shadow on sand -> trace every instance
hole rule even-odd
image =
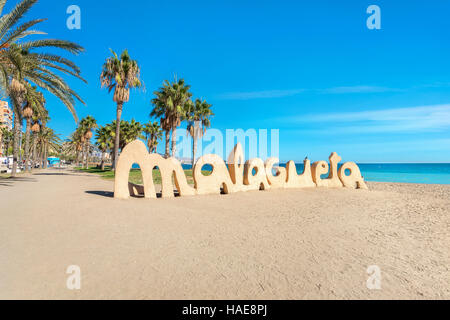
[[[100,196],[109,198],[113,198],[114,197],[114,193],[113,192],[101,191],[86,191],[85,193],[87,194]]]
[[[36,179],[35,179],[28,177],[17,177],[13,178],[9,177],[10,178],[0,178],[0,186],[14,186],[12,185],[16,182],[36,182]]]
[[[87,194],[100,196],[108,198],[114,198],[114,194],[113,192],[103,191],[86,191],[85,193]],[[131,196],[131,198],[142,199],[144,198],[144,195],[139,195],[135,196]],[[156,193],[157,198],[162,198],[162,194],[163,193],[160,192]],[[176,198],[180,197],[179,193],[176,191],[174,191],[174,195]]]
[[[37,173],[32,175],[39,176],[75,176],[74,174],[62,173]]]

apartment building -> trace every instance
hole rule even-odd
[[[8,104],[8,102],[0,100],[0,128],[7,128],[12,131],[13,123],[13,113]],[[1,130],[0,132],[0,156],[4,156],[4,147],[2,144]]]

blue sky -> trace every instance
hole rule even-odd
[[[450,2],[441,0],[419,1],[322,1],[189,1],[95,0],[40,0],[27,17],[48,17],[41,28],[51,36],[75,41],[86,47],[86,52],[75,59],[89,83],[85,85],[75,80],[69,81],[86,101],[88,106],[77,106],[79,116],[93,115],[101,125],[115,119],[115,107],[110,94],[100,88],[99,79],[101,67],[111,48],[119,52],[127,48],[134,59],[140,62],[146,92],[132,92],[131,99],[125,106],[123,118],[146,122],[151,109],[152,92],[158,88],[164,79],[173,79],[174,74],[190,83],[195,97],[202,97],[212,104],[216,115],[211,122],[216,129],[280,129],[280,159],[285,160],[301,160],[307,155],[312,159],[326,159],[333,150],[339,152],[345,160],[364,162],[450,162],[450,19]],[[55,98],[47,97],[52,121],[50,126],[65,137],[77,127],[67,110]],[[81,30],[68,30],[66,26],[66,8],[74,3],[81,8]],[[381,8],[382,30],[368,30],[366,8],[373,3]]]

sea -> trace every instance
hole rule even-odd
[[[421,164],[389,164],[358,164],[365,180],[371,182],[382,182],[405,183],[430,184],[443,184],[450,185],[450,163],[436,164],[429,164],[425,163]],[[297,170],[300,175],[304,169],[304,164],[297,164]],[[192,166],[187,164],[183,164],[183,169],[188,170],[192,168]],[[203,170],[211,171],[212,170],[211,166],[206,165]],[[287,164],[281,164],[280,167],[285,167]],[[133,168],[139,168],[136,164]]]

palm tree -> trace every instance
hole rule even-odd
[[[42,114],[40,118],[41,126],[39,134],[42,135],[44,134],[45,135],[47,131],[47,124],[50,120],[50,118],[48,115],[48,113],[44,114]],[[42,168],[47,169],[47,165],[48,163],[47,159],[47,155],[42,152],[41,153],[40,168]],[[43,146],[44,148],[39,149],[41,150],[47,150],[47,147]]]
[[[197,146],[197,139],[202,137],[206,133],[206,129],[210,127],[210,117],[215,116],[211,109],[212,105],[203,100],[197,99],[196,100],[187,111],[187,115],[186,117],[188,120],[187,133],[192,137],[193,141],[193,146],[192,167],[194,167],[196,158]]]
[[[102,87],[107,87],[110,93],[114,89],[113,101],[117,103],[114,155],[113,169],[115,169],[119,151],[121,115],[122,115],[123,104],[129,101],[130,89],[135,88],[142,88],[142,83],[140,79],[140,68],[137,61],[131,59],[127,50],[124,50],[119,58],[117,54],[111,49],[112,57],[107,58],[107,59],[103,66],[103,69],[100,78]]]
[[[178,81],[176,80],[172,83],[166,80],[163,84],[159,91],[154,92],[155,98],[151,101],[154,107],[150,115],[152,117],[160,118],[161,127],[165,131],[166,139],[166,157],[169,157],[169,151],[170,131],[172,131],[172,156],[175,157],[176,153],[176,141],[177,143],[176,133],[177,127],[180,125],[186,114],[186,110],[192,102],[191,99],[192,95],[189,91],[191,86],[185,84],[184,78]]]
[[[158,142],[162,137],[162,132],[160,124],[157,122],[150,122],[144,125],[144,134],[146,135],[147,145],[150,153],[155,153],[157,149]]]
[[[61,146],[62,142],[58,135],[51,129],[47,127],[43,127],[38,134],[38,146],[41,151],[41,160],[44,164],[44,168],[47,168],[47,160],[49,154],[58,154],[61,150]]]
[[[91,116],[87,116],[87,117],[81,120],[79,126],[82,138],[81,140],[84,141],[85,155],[85,169],[89,169],[88,165],[88,161],[90,148],[90,140],[92,139],[93,135],[93,134],[92,130],[98,127],[95,119]]]
[[[13,164],[11,177],[15,177],[17,170],[20,149],[19,144],[20,136],[22,129],[22,121],[21,110],[23,98],[26,92],[25,86],[19,81],[12,77],[11,85],[9,88],[9,94],[12,100],[14,101],[13,106],[13,114],[14,118],[13,127]]]
[[[33,83],[57,96],[69,109],[76,120],[76,114],[74,108],[74,96],[84,103],[67,85],[62,78],[42,66],[46,65],[45,61],[35,62],[40,59],[29,58],[33,55],[21,50],[17,60],[22,60],[17,64],[21,65],[21,69],[14,70],[11,75],[11,81],[7,91],[13,105],[14,117],[15,140],[14,145],[14,150],[13,177],[17,166],[18,140],[20,135],[23,116],[29,120],[30,116],[23,115],[21,110],[32,110],[23,105],[28,97],[34,94],[27,92],[34,90],[29,83]],[[55,64],[57,71],[59,66]],[[41,96],[40,100],[44,100]]]
[[[32,124],[31,123],[34,114],[40,115],[46,113],[45,106],[45,99],[43,95],[39,92],[37,92],[36,87],[30,87],[26,90],[25,99],[26,103],[22,111],[22,115],[26,120],[26,129],[24,153],[25,163],[25,170],[31,172],[31,151],[30,147],[31,129]]]
[[[135,140],[140,138],[144,138],[142,134],[143,128],[141,124],[133,119],[130,122],[122,120],[120,123],[119,141],[118,145],[119,149],[123,149],[127,144]],[[115,119],[112,123],[106,125],[110,133],[114,140],[114,146],[116,139],[116,131],[117,125]],[[112,157],[114,162],[115,153],[113,151]]]
[[[12,103],[14,115],[14,123],[13,164],[12,177],[16,174],[19,149],[18,145],[21,129],[22,117],[21,113],[27,89],[27,84],[33,84],[55,95],[71,111],[76,121],[75,104],[75,99],[82,100],[55,71],[59,71],[65,74],[74,76],[84,81],[81,77],[79,68],[71,61],[58,55],[35,51],[44,48],[59,48],[74,54],[78,54],[83,51],[82,47],[69,41],[49,39],[26,41],[21,41],[29,35],[45,34],[39,31],[30,30],[30,28],[43,21],[42,19],[33,20],[17,26],[19,21],[38,0],[23,0],[12,9],[10,13],[2,15],[2,13],[6,0],[0,0],[0,46],[0,89],[9,96]]]
[[[40,119],[37,115],[33,115],[32,120],[33,120],[31,128],[32,136],[33,136],[32,141],[32,155],[33,153],[32,159],[33,157],[32,163],[32,167],[34,168],[37,162],[37,134],[40,132],[41,128]],[[45,117],[47,117],[47,112],[45,112]]]
[[[170,120],[170,111],[167,105],[167,100],[168,98],[167,87],[165,83],[162,88],[158,91],[154,92],[156,98],[152,99],[152,103],[154,107],[151,112],[150,117],[156,117],[160,119],[160,124],[162,129],[165,133],[165,157],[168,158],[170,157],[170,132],[172,128],[172,124]]]
[[[79,126],[72,134],[69,139],[64,142],[63,147],[63,152],[68,155],[73,155],[74,157],[75,162],[79,167],[80,165],[80,154],[83,150],[83,147],[84,143],[82,140],[82,136],[81,131]]]
[[[96,145],[101,152],[102,152],[101,169],[103,172],[105,169],[105,156],[109,151],[109,153],[114,150],[113,130],[112,126],[105,125],[107,126],[99,127],[96,134]]]
[[[126,145],[140,138],[144,138],[143,134],[142,133],[144,129],[142,125],[138,122],[136,122],[133,118],[130,122],[126,121],[122,121],[121,128],[121,133],[120,131],[121,136],[119,145],[120,149],[124,149]]]

